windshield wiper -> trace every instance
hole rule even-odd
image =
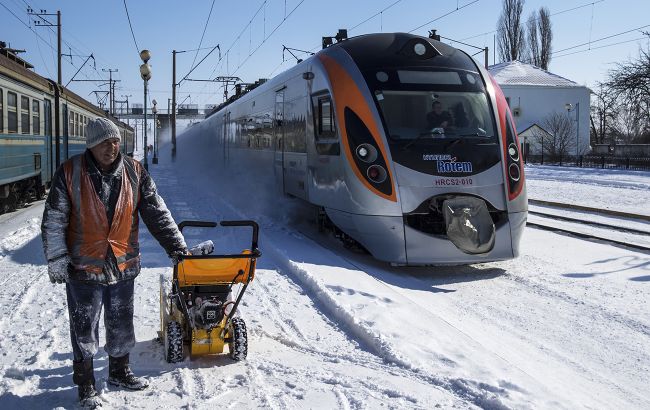
[[[445,133],[443,128],[434,128],[432,130],[420,133],[418,136],[404,146],[403,149],[407,149],[408,148],[423,137],[427,136],[431,136],[440,135],[444,137]]]

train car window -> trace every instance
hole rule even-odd
[[[72,111],[69,111],[68,114],[68,128],[67,133],[69,136],[74,135],[74,115]]]
[[[32,124],[33,134],[36,135],[40,135],[41,130],[40,129],[40,102],[37,100],[32,100]]]
[[[79,115],[78,113],[74,113],[74,134],[75,136],[79,136],[80,135],[79,126]]]
[[[17,102],[17,94],[12,92],[7,92],[7,103],[8,133],[18,133],[18,125]]]
[[[29,98],[25,96],[21,96],[21,130],[22,134],[30,134],[30,127],[29,102]]]
[[[0,133],[3,133],[4,131],[4,111],[3,106],[4,108],[3,101],[4,92],[0,87]]]
[[[85,116],[81,116],[80,125],[80,135],[81,137],[85,137],[85,130],[86,118]]]

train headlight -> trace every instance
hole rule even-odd
[[[368,178],[373,182],[378,184],[382,183],[386,180],[387,174],[386,169],[383,167],[379,165],[373,165],[368,168],[367,173]]]
[[[519,152],[516,147],[515,144],[511,143],[508,147],[508,153],[512,160],[516,162],[519,161]]]
[[[413,50],[415,54],[419,56],[423,56],[426,52],[427,50],[425,45],[421,43],[416,43],[414,46]]]
[[[516,182],[520,180],[521,175],[520,170],[518,165],[513,163],[514,164],[510,164],[508,168],[508,172],[510,179]]]
[[[367,163],[373,163],[377,158],[377,151],[374,146],[369,144],[365,143],[357,146],[356,150],[356,154],[359,159]]]

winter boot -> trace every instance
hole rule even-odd
[[[89,358],[81,361],[73,361],[73,382],[78,385],[78,396],[80,404],[83,408],[92,409],[101,407],[101,402],[95,387],[95,382],[93,366],[93,359]]]
[[[109,356],[109,372],[108,383],[112,385],[119,386],[132,390],[142,390],[148,387],[149,383],[146,379],[134,375],[129,366],[129,356],[128,354],[120,358]]]

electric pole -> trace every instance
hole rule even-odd
[[[120,70],[116,69],[112,69],[111,68],[107,69],[102,69],[103,72],[109,72],[109,111],[111,115],[114,115],[114,100],[115,96],[114,89],[114,83],[112,79],[112,74],[113,72],[117,72]]]
[[[173,71],[172,94],[171,111],[170,115],[171,127],[172,151],[173,157],[176,153],[176,85],[176,57],[177,51],[173,50]]]
[[[47,10],[41,9],[38,13],[28,6],[27,11],[28,15],[36,16],[38,19],[34,20],[35,25],[46,27],[57,27],[57,51],[58,56],[57,63],[57,82],[60,92],[62,92],[62,59],[61,14],[60,10],[55,13],[47,13]],[[55,101],[55,151],[55,159],[56,169],[60,166],[61,161],[60,154],[60,110],[59,97]],[[55,25],[44,16],[53,16],[57,15],[57,22]]]

